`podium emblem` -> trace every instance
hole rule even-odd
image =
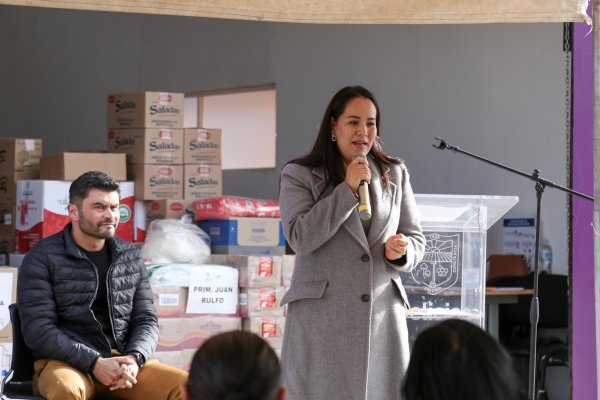
[[[457,282],[459,278],[459,274],[460,246],[462,237],[461,233],[424,233],[426,238],[425,254],[422,261],[412,270],[411,275],[412,279],[424,289],[429,294],[434,295],[454,286]]]

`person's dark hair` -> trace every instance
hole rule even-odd
[[[69,191],[69,202],[72,204],[80,204],[87,196],[90,189],[98,189],[107,192],[112,192],[116,191],[120,193],[120,188],[119,183],[114,180],[113,178],[102,172],[96,171],[90,171],[81,175],[72,182]]]
[[[347,86],[338,91],[329,102],[322,119],[317,137],[310,152],[304,156],[288,162],[308,167],[324,167],[325,171],[326,186],[329,184],[337,185],[344,180],[343,158],[338,149],[336,143],[331,140],[331,131],[332,125],[344,112],[348,103],[355,98],[365,98],[371,101],[375,107],[376,111],[376,119],[377,135],[369,154],[375,162],[381,173],[383,173],[385,164],[400,164],[401,160],[385,155],[383,151],[380,136],[380,110],[377,102],[373,94],[368,90],[361,86]],[[383,177],[385,187],[389,182],[389,175],[384,173]]]
[[[449,319],[425,330],[419,334],[414,344],[408,369],[405,376],[402,391],[405,400],[514,400],[525,399],[519,378],[515,371],[512,358],[499,342],[474,324],[463,320]]]
[[[265,340],[253,333],[241,331],[232,331],[216,335],[207,340],[196,352],[192,361],[187,385],[190,399],[195,400],[276,400],[281,386],[281,370],[278,358],[274,351]]]

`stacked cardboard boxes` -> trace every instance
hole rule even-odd
[[[185,144],[184,151],[184,198],[189,202],[198,199],[210,197],[217,197],[222,195],[221,139],[221,129],[190,128],[184,130],[184,140]]]
[[[15,193],[16,209],[15,216],[16,252],[20,254],[27,253],[36,242],[62,230],[66,224],[70,221],[67,209],[69,201],[69,189],[72,181],[84,173],[90,171],[102,171],[118,181],[124,181],[126,177],[125,155],[96,152],[64,152],[56,155],[40,157],[38,179],[21,179],[17,181]],[[133,208],[134,204],[133,195],[133,182],[121,182],[120,223],[115,235],[125,240],[131,241],[133,237]]]
[[[238,269],[239,273],[240,298],[239,303],[243,329],[257,334],[262,337],[279,353],[282,347],[285,324],[285,307],[279,305],[289,286],[296,256],[282,255],[218,255],[212,254],[211,259],[212,264],[232,266]]]
[[[108,96],[107,119],[108,130],[107,145],[108,152],[126,153],[128,168],[128,176],[135,181],[135,199],[140,200],[173,199],[183,198],[183,107],[184,97],[182,93],[143,92],[135,93],[112,94]]]
[[[180,218],[189,204],[193,199],[222,195],[222,179],[220,142],[220,130],[208,129],[183,129],[183,109],[184,95],[179,93],[144,92],[140,93],[112,94],[108,98],[108,151],[127,154],[128,176],[136,182],[135,189],[138,210],[145,209],[146,219],[138,218],[134,237],[134,241],[144,241],[146,226],[155,218]]]
[[[154,301],[159,319],[159,343],[154,357],[166,364],[186,369],[198,347],[209,338],[219,333],[241,329],[253,332],[264,338],[279,355],[283,342],[286,308],[280,305],[282,298],[290,285],[296,256],[290,255],[211,255],[209,265],[189,265],[190,281],[189,287],[152,285]],[[177,282],[177,275],[184,269],[182,264],[153,267],[152,272],[156,274],[156,268],[170,268],[161,274],[167,276]],[[228,310],[221,298],[239,294],[239,300],[234,312],[230,298]],[[238,286],[238,291],[233,290],[232,285]],[[236,269],[235,275],[230,271]]]
[[[148,226],[152,220],[165,218],[180,219],[194,200],[203,198],[220,196],[222,191],[221,142],[221,129],[190,128],[184,130],[183,147],[183,169],[184,173],[182,198],[177,198],[146,200],[144,205],[146,216],[146,221],[140,221],[137,240],[143,241],[145,237],[145,231],[141,225]]]
[[[188,287],[153,285],[152,289],[159,322],[159,342],[154,357],[169,365],[188,370],[195,351],[209,338],[219,333],[234,330],[240,330],[242,326],[239,314],[238,297],[238,271],[230,267],[214,265],[198,266],[189,265],[190,283]],[[168,274],[178,274],[174,269]],[[178,267],[180,273],[182,265]]]
[[[108,96],[107,109],[107,151],[114,153],[122,153],[126,155],[128,177],[135,182],[135,219],[132,241],[143,243],[148,222],[145,203],[150,200],[183,199],[183,93],[151,92],[134,93],[112,94]]]
[[[8,254],[14,252],[16,247],[15,215],[17,204],[17,182],[22,179],[35,179],[39,178],[40,172],[40,160],[42,153],[42,139],[0,138],[0,265],[8,265]]]

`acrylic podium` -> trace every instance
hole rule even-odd
[[[421,263],[408,273],[400,273],[411,308],[406,312],[411,346],[419,332],[431,325],[450,318],[458,318],[467,320],[483,328],[485,324],[486,239],[488,229],[519,201],[517,196],[491,196],[424,194],[414,194],[421,216],[421,224],[426,240],[425,254]]]

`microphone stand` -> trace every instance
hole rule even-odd
[[[449,145],[441,137],[435,137],[439,144],[432,144],[436,148],[442,150],[446,149],[465,154],[469,156],[511,172],[534,181],[537,200],[537,205],[535,225],[536,236],[535,251],[535,258],[533,282],[533,295],[530,310],[530,324],[531,322],[530,343],[529,378],[528,395],[530,400],[536,400],[536,387],[535,383],[536,375],[537,346],[537,330],[539,318],[538,277],[538,264],[540,237],[541,200],[545,187],[551,187],[589,200],[594,201],[593,197],[572,190],[556,184],[541,177],[539,169],[535,169],[531,175],[523,172],[463,150],[456,146]]]

